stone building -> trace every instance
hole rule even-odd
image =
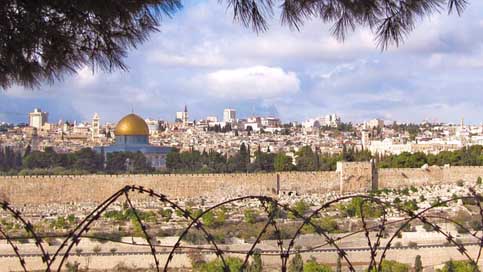
[[[114,145],[97,147],[94,149],[98,152],[104,152],[104,154],[115,152],[140,152],[144,154],[146,158],[150,163],[152,167],[158,169],[166,167],[166,156],[171,149],[168,147],[149,145],[149,129],[146,123],[142,118],[135,114],[128,114],[118,122],[115,129],[115,141]]]
[[[42,112],[41,109],[37,108],[35,108],[33,112],[29,113],[29,125],[30,127],[34,127],[38,129],[41,129],[48,121],[48,113],[46,112]]]

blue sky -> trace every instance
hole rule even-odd
[[[102,121],[115,121],[132,110],[145,117],[173,120],[175,113],[187,104],[192,118],[199,119],[211,115],[221,116],[224,107],[236,108],[241,117],[256,114],[276,115],[285,120],[300,120],[336,112],[346,121],[361,121],[376,117],[391,120],[418,122],[423,120],[457,122],[463,117],[469,123],[483,123],[483,91],[483,2],[472,1],[462,17],[445,13],[424,19],[400,47],[381,52],[376,46],[373,34],[367,29],[360,29],[349,35],[345,43],[340,43],[330,35],[330,26],[317,20],[308,21],[298,33],[280,25],[278,18],[273,19],[269,32],[257,34],[233,21],[231,12],[215,0],[193,1],[172,18],[163,21],[159,32],[152,35],[150,40],[130,53],[126,61],[130,71],[109,73],[93,72],[87,67],[53,85],[44,84],[40,89],[28,90],[16,86],[0,93],[0,121],[26,122],[26,113],[36,106],[50,113],[50,120],[90,120],[95,111],[100,114]]]

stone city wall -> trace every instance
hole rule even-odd
[[[483,177],[483,167],[463,166],[456,166],[446,167],[432,166],[425,168],[414,168],[380,169],[377,170],[377,179],[379,188],[396,188],[407,187],[412,185],[416,186],[455,183],[461,180],[475,183],[478,177]]]
[[[338,175],[339,179],[339,189],[340,193],[363,192],[377,188],[377,178],[375,174],[375,169],[373,161],[369,162],[338,162],[336,171]]]
[[[103,201],[126,185],[140,185],[166,195],[172,199],[202,198],[222,201],[240,196],[255,195],[261,195],[274,196],[286,194],[323,194],[329,192],[338,192],[342,193],[361,192],[379,188],[399,188],[413,185],[417,186],[434,184],[455,183],[459,180],[475,181],[479,176],[483,177],[483,167],[440,167],[434,166],[423,169],[376,169],[372,162],[358,163],[342,162],[338,164],[337,171],[317,172],[292,172],[257,174],[205,174],[183,175],[94,175],[72,176],[7,176],[0,177],[0,199],[4,199],[17,205],[27,204],[72,203],[99,203]]]
[[[206,198],[223,200],[239,196],[256,195],[276,196],[280,194],[314,194],[339,190],[339,184],[336,172],[312,172],[294,173],[240,174],[206,174],[184,175],[93,175],[73,176],[28,176],[0,177],[0,197],[16,205],[25,204],[74,203],[100,203],[122,188],[127,185],[136,185],[145,187],[166,195],[171,199],[184,198]]]

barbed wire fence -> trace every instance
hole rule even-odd
[[[170,200],[167,196],[142,186],[130,185],[124,187],[101,203],[64,236],[38,236],[32,224],[11,204],[6,201],[0,202],[0,208],[20,224],[29,236],[33,238],[46,272],[61,271],[70,256],[73,249],[84,238],[103,240],[135,246],[149,247],[152,257],[155,271],[168,271],[175,255],[184,249],[214,254],[221,262],[224,271],[230,271],[226,256],[230,254],[243,254],[244,258],[240,271],[246,271],[252,256],[257,252],[262,255],[280,256],[280,271],[287,271],[289,258],[295,254],[321,251],[330,249],[336,253],[349,271],[356,271],[355,266],[351,261],[347,249],[342,248],[339,243],[361,233],[366,238],[369,255],[367,271],[382,271],[382,265],[387,256],[388,250],[394,249],[393,242],[413,221],[419,221],[444,237],[448,246],[454,247],[472,266],[477,267],[481,257],[483,245],[483,232],[479,231],[472,232],[467,226],[448,217],[430,214],[432,210],[460,200],[468,203],[472,203],[478,208],[480,225],[483,226],[483,210],[481,203],[483,197],[470,187],[468,195],[453,197],[443,201],[439,201],[417,212],[371,194],[358,194],[340,197],[329,201],[307,214],[301,214],[287,204],[281,204],[277,199],[267,196],[244,196],[221,202],[196,214]],[[203,216],[215,210],[231,203],[257,200],[266,214],[267,220],[254,240],[248,250],[238,250],[222,249],[203,222]],[[132,194],[143,194],[180,213],[190,223],[181,232],[174,245],[158,245],[149,234],[149,227],[139,214],[138,210],[131,201]],[[123,198],[134,215],[134,220],[140,227],[145,244],[125,242],[107,238],[91,236],[88,233],[94,223],[99,220],[108,208]],[[339,204],[356,198],[359,199],[359,218],[363,228],[335,237],[331,236],[330,231],[319,225],[316,219],[323,217],[323,213]],[[464,243],[455,238],[451,232],[443,231],[437,220],[453,224],[476,240],[471,245],[479,246],[476,256],[471,256]],[[310,227],[325,242],[307,249],[296,248],[296,240],[302,233],[304,227]],[[282,236],[279,224],[275,218],[280,211],[291,214],[300,224],[289,238]],[[20,249],[14,242],[16,238],[9,235],[0,221],[0,236],[12,249],[23,271],[27,271],[27,263]],[[200,231],[210,246],[199,246],[183,245],[182,242],[192,229]],[[261,250],[257,248],[269,228],[273,228],[278,250]],[[65,238],[51,256],[45,248],[45,238]],[[380,215],[375,224],[369,224],[368,208],[380,210]],[[157,248],[170,249],[164,265],[159,261]],[[388,211],[395,211],[404,215],[403,219],[388,221]],[[386,232],[392,227],[396,229],[390,235]],[[387,240],[383,244],[383,236]]]

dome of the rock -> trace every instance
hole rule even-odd
[[[128,114],[119,121],[116,127],[114,132],[116,136],[147,136],[149,135],[149,131],[148,127],[146,123],[142,118],[135,114]]]

